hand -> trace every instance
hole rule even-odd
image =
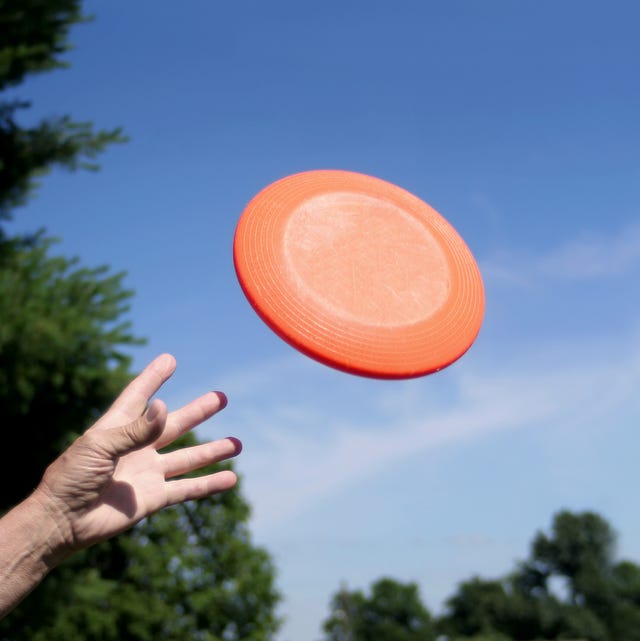
[[[167,480],[239,454],[242,446],[237,439],[228,438],[162,454],[157,451],[172,443],[178,437],[214,415],[226,405],[226,396],[216,392],[204,395],[171,414],[162,401],[154,400],[145,412],[150,399],[173,373],[176,365],[172,356],[165,354],[157,358],[125,389],[105,415],[82,435],[57,459],[48,467],[40,484],[32,496],[53,519],[61,540],[50,546],[55,556],[66,556],[74,551],[110,537],[130,527],[144,517],[164,507],[184,501],[201,498],[232,488],[237,480],[233,471],[223,471],[202,477]]]

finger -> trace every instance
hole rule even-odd
[[[239,440],[234,438],[224,439],[178,450],[162,455],[162,460],[164,468],[165,478],[169,478],[194,471],[208,465],[228,459],[240,453],[242,446]]]
[[[167,408],[163,401],[154,400],[146,413],[135,420],[125,425],[97,431],[89,432],[101,448],[113,457],[120,457],[130,452],[141,448],[155,441],[161,432],[166,422],[167,414]]]
[[[230,489],[237,483],[237,477],[233,471],[226,470],[212,474],[195,478],[181,479],[170,481],[165,484],[167,495],[167,506],[190,500],[194,500],[204,498]]]
[[[170,444],[180,436],[210,418],[225,407],[227,403],[227,398],[222,392],[211,392],[196,399],[180,409],[169,414],[166,427],[156,444],[156,448],[160,449]]]
[[[131,421],[140,416],[144,411],[150,399],[171,376],[175,372],[176,362],[173,356],[169,354],[162,354],[149,363],[139,375],[125,388],[112,405],[108,413],[110,424],[116,419]]]

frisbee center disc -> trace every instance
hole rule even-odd
[[[423,321],[438,311],[446,301],[450,290],[451,275],[446,256],[424,223],[389,201],[360,193],[335,192],[308,198],[294,210],[286,223],[283,242],[285,265],[293,282],[297,284],[298,294],[308,306],[319,306],[333,315],[364,325],[395,327]]]

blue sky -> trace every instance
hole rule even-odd
[[[162,350],[174,353],[180,368],[161,396],[173,407],[208,389],[223,389],[231,400],[225,412],[200,429],[201,438],[235,434],[246,446],[237,463],[253,511],[253,538],[268,548],[276,561],[286,623],[278,641],[317,641],[330,596],[343,582],[360,589],[384,575],[418,582],[427,605],[436,612],[458,583],[474,574],[498,577],[527,554],[529,542],[560,508],[597,510],[619,530],[619,554],[640,560],[640,512],[637,505],[640,397],[640,158],[639,7],[636,2],[448,0],[294,2],[290,0],[164,3],[87,2],[96,21],[73,29],[72,69],[32,79],[19,93],[34,100],[33,115],[67,113],[106,128],[122,125],[132,140],[105,153],[99,174],[51,174],[32,203],[17,213],[14,231],[44,226],[62,238],[58,251],[128,272],[126,284],[137,291],[130,319],[149,344],[134,351],[136,369]],[[246,302],[234,275],[231,252],[235,225],[246,203],[269,182],[289,174],[319,167],[360,171],[394,182],[429,202],[457,228],[478,260],[486,287],[487,311],[479,338],[464,358],[442,373],[411,381],[371,381],[330,370],[298,354],[265,327]]]

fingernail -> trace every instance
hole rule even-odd
[[[228,402],[227,396],[222,392],[218,391],[213,391],[214,394],[218,397],[220,404],[221,408],[227,407],[226,406]]]

